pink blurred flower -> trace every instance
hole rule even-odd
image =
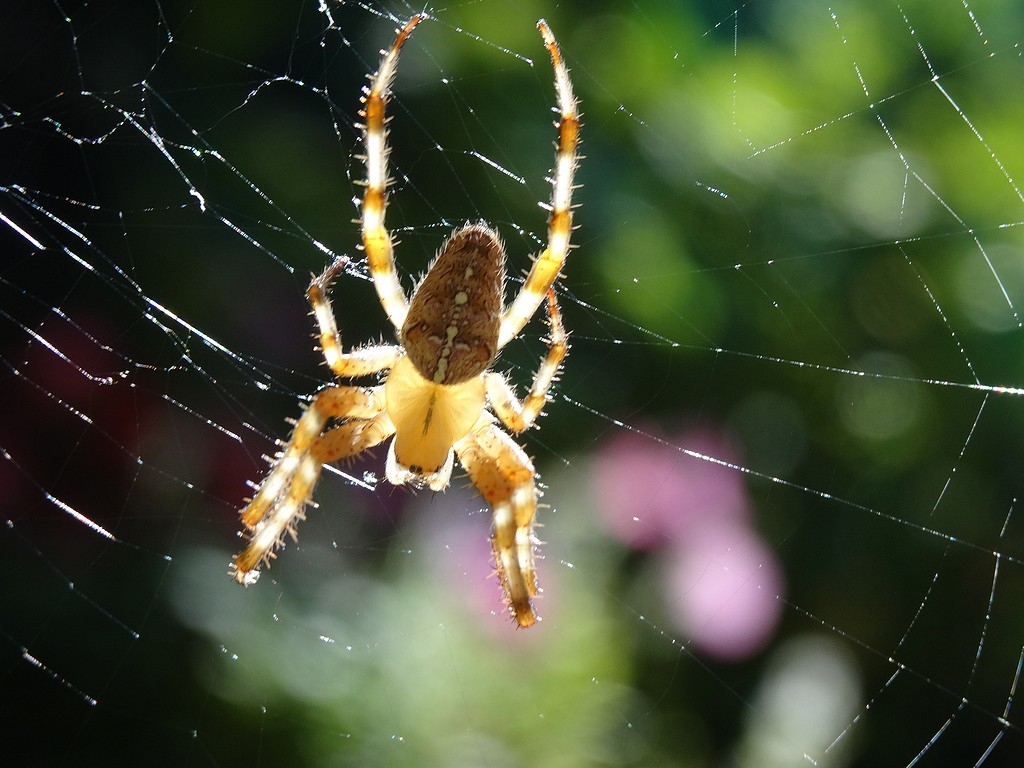
[[[641,550],[659,549],[665,561],[664,595],[676,624],[700,650],[721,658],[743,658],[755,652],[769,640],[779,618],[783,578],[775,557],[751,524],[751,510],[734,448],[723,434],[697,427],[672,438],[660,439],[656,433],[623,432],[605,446],[593,463],[599,510],[609,530],[626,545]]]
[[[696,534],[708,523],[719,524],[729,520],[745,524],[749,518],[748,502],[740,473],[724,464],[736,464],[735,452],[727,440],[709,430],[695,429],[672,440],[648,436],[635,432],[622,432],[599,452],[594,467],[599,504],[604,520],[613,534],[634,549],[649,549]]]
[[[685,631],[700,650],[722,659],[739,659],[752,655],[768,642],[778,622],[781,610],[782,575],[776,560],[757,533],[748,528],[736,525],[709,527],[694,539],[671,551],[665,588],[679,628]]]

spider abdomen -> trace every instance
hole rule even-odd
[[[449,237],[413,295],[401,335],[407,356],[424,378],[437,384],[454,385],[480,375],[490,366],[496,354],[503,302],[502,292],[505,275],[505,251],[496,233],[484,225],[467,225]]]

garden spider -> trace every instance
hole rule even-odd
[[[543,19],[537,25],[552,60],[560,115],[547,248],[534,261],[521,291],[507,308],[503,306],[506,253],[496,232],[484,224],[466,225],[449,236],[409,302],[397,277],[391,237],[384,225],[388,181],[386,107],[402,47],[425,15],[419,14],[408,21],[384,56],[363,97],[364,141],[367,178],[361,219],[363,247],[381,305],[398,333],[399,345],[370,345],[344,353],[327,293],[334,275],[349,262],[342,256],[311,282],[307,294],[317,321],[322,352],[335,377],[344,380],[380,375],[384,383],[368,387],[340,384],[324,386],[298,421],[290,439],[241,515],[250,542],[233,562],[233,576],[245,586],[257,581],[260,564],[269,564],[287,532],[293,537],[324,463],[355,456],[395,435],[387,456],[386,477],[394,485],[410,483],[439,491],[448,486],[455,454],[493,511],[492,543],[496,567],[511,612],[520,628],[537,621],[531,600],[538,592],[534,561],[533,524],[538,496],[531,459],[497,423],[518,434],[530,427],[539,415],[569,346],[553,288],[570,246],[573,180],[577,159],[579,117],[569,75],[554,37]],[[522,403],[504,377],[489,370],[498,352],[519,333],[546,297],[550,331],[549,348]]]

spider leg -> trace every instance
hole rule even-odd
[[[285,532],[295,536],[295,524],[304,517],[304,511],[325,463],[357,454],[381,442],[393,433],[394,429],[384,410],[384,395],[381,387],[365,388],[345,386],[332,386],[322,390],[296,424],[290,440],[241,516],[250,533],[249,543],[233,562],[233,574],[238,582],[247,585],[256,581],[259,565],[270,560],[281,543]],[[326,423],[332,419],[352,419],[322,435]]]
[[[367,177],[362,209],[362,238],[370,272],[383,308],[398,332],[403,327],[408,310],[408,301],[398,278],[394,260],[393,242],[385,226],[385,211],[387,203],[388,167],[387,125],[386,108],[390,95],[391,84],[396,74],[400,51],[417,25],[425,18],[425,14],[418,14],[410,19],[398,34],[390,49],[384,54],[380,65],[362,99],[364,105],[360,113],[364,121],[364,146]]]
[[[398,360],[402,350],[396,345],[375,345],[354,350],[347,354],[343,353],[341,341],[328,295],[330,284],[334,277],[348,262],[347,256],[340,256],[322,274],[312,280],[307,290],[307,296],[318,324],[320,345],[325,360],[335,375],[340,378],[354,378],[374,374],[391,367]]]
[[[549,348],[536,373],[528,394],[521,404],[504,376],[492,371],[486,374],[486,385],[489,402],[494,412],[506,427],[517,434],[530,427],[535,421],[549,397],[549,392],[568,350],[568,336],[563,325],[554,290],[548,289],[548,309],[550,332],[548,342]]]
[[[533,525],[537,504],[537,491],[534,484],[534,469],[532,463],[521,447],[488,416],[482,420],[472,432],[457,443],[455,449],[472,482],[493,510],[492,543],[496,567],[510,609],[519,627],[528,627],[538,620],[530,600],[538,593],[534,556],[535,539],[533,533]]]
[[[572,204],[573,180],[578,160],[577,151],[579,140],[580,117],[569,74],[561,55],[558,44],[545,21],[541,20],[537,25],[551,58],[554,70],[559,114],[558,135],[552,184],[547,247],[534,262],[521,290],[503,314],[497,347],[502,347],[519,333],[538,308],[548,290],[556,280],[568,254],[572,227]]]

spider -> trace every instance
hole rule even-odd
[[[324,464],[354,456],[394,436],[387,454],[386,477],[393,485],[411,484],[441,491],[449,484],[455,455],[493,511],[492,543],[496,567],[512,617],[521,628],[538,620],[531,600],[539,593],[535,569],[533,524],[539,495],[532,461],[501,425],[517,435],[535,424],[569,347],[553,287],[570,248],[573,184],[580,120],[570,78],[553,34],[543,19],[537,25],[554,67],[559,119],[547,248],[535,259],[518,295],[507,308],[503,304],[506,253],[497,233],[485,224],[467,224],[448,237],[409,301],[397,276],[392,239],[384,224],[388,182],[387,107],[401,49],[426,14],[410,18],[386,52],[362,99],[366,179],[361,211],[362,245],[382,308],[397,331],[398,345],[369,345],[344,353],[327,293],[333,278],[349,261],[341,256],[312,281],[306,293],[317,322],[321,350],[334,376],[343,381],[376,375],[384,382],[373,386],[334,383],[321,389],[295,424],[292,435],[240,516],[249,533],[248,545],[233,561],[233,576],[245,586],[257,581],[261,564],[268,565],[288,532],[293,538]],[[546,298],[549,329],[548,350],[522,403],[504,377],[490,370],[500,349],[517,336]]]

